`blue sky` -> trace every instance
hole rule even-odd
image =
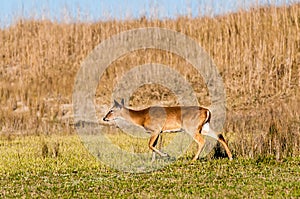
[[[197,16],[206,14],[207,15],[218,15],[236,11],[241,8],[247,9],[251,6],[274,4],[279,5],[300,2],[300,0],[0,0],[1,9],[0,10],[0,27],[6,27],[21,17],[42,19],[40,18],[49,18],[52,20],[77,21],[75,20],[88,21],[105,20],[110,18],[123,19],[131,17],[132,18],[136,18],[144,15],[148,17],[171,18],[181,15],[188,15]]]

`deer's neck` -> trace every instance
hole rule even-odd
[[[143,110],[134,110],[127,108],[124,107],[123,115],[122,115],[124,119],[133,123],[136,125],[142,126],[144,122],[145,118],[145,111]]]

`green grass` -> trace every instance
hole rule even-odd
[[[222,159],[202,159],[190,164],[190,157],[185,156],[168,166],[158,171],[141,174],[132,174],[114,170],[100,163],[88,153],[77,136],[33,136],[30,137],[0,138],[0,198],[20,197],[29,198],[39,197],[52,198],[104,198],[108,197],[151,198],[171,197],[190,198],[242,198],[289,197],[300,198],[300,158],[298,157],[276,161],[271,157],[252,159],[244,159],[240,157],[231,162],[226,158]]]

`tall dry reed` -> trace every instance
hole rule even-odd
[[[81,62],[100,42],[117,33],[134,28],[149,27],[160,27],[167,28],[181,32],[195,39],[209,54],[214,60],[224,80],[227,98],[227,119],[225,127],[226,135],[236,154],[251,157],[262,154],[267,155],[273,155],[279,158],[283,156],[299,155],[300,141],[300,115],[299,111],[300,103],[300,3],[287,7],[277,7],[260,8],[212,18],[205,17],[199,18],[180,17],[175,20],[148,20],[144,17],[136,20],[98,22],[94,23],[79,23],[67,24],[48,21],[22,20],[6,29],[0,31],[0,131],[5,134],[50,133],[72,133],[71,97],[75,77]],[[186,77],[191,83],[196,92],[200,103],[209,104],[209,96],[200,74],[195,74],[196,70],[191,67],[185,60],[174,54],[155,50],[141,50],[132,53],[115,61],[101,78],[100,82],[106,82],[107,87],[99,87],[97,91],[97,100],[104,104],[109,104],[112,90],[121,75],[135,65],[152,62],[158,62],[172,66]],[[132,98],[130,104],[137,106],[143,104],[154,104],[162,100],[176,102],[173,95],[166,88],[150,87],[138,90]],[[145,96],[149,96],[146,101]]]

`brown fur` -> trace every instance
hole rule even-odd
[[[183,130],[187,132],[191,135],[198,145],[198,149],[193,159],[194,160],[198,159],[205,142],[201,134],[202,130],[204,124],[209,124],[211,116],[210,112],[207,108],[196,106],[187,106],[165,107],[161,107],[155,106],[140,110],[133,110],[125,107],[123,100],[120,105],[119,103],[115,101],[113,106],[103,119],[105,121],[109,121],[114,120],[118,118],[122,118],[126,120],[131,122],[136,125],[141,126],[147,131],[151,133],[151,136],[149,142],[149,147],[153,152],[153,161],[155,158],[155,152],[162,156],[169,156],[155,148],[159,136],[161,132],[183,131]],[[225,149],[230,160],[232,159],[232,155],[224,138],[221,134],[218,135],[210,131],[205,133],[217,139],[222,144]]]

